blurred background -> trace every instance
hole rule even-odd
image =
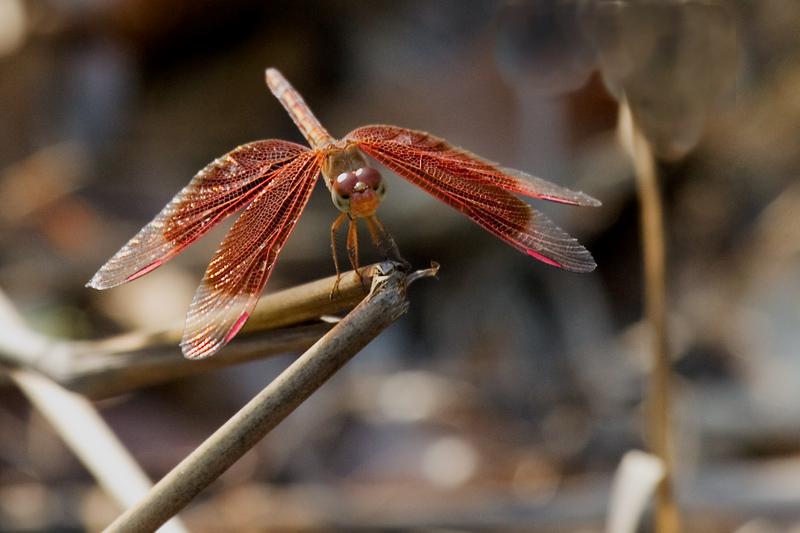
[[[659,156],[667,226],[671,347],[675,355],[676,482],[688,531],[772,532],[800,528],[800,186],[796,170],[800,164],[800,4],[794,0],[687,2],[518,1],[360,2],[350,1],[0,0],[0,287],[37,332],[81,340],[180,321],[225,228],[217,229],[167,265],[134,283],[102,293],[83,288],[92,274],[205,164],[237,145],[262,138],[303,139],[263,82],[265,66],[281,68],[335,138],[363,124],[388,123],[428,131],[488,158],[602,199],[601,209],[536,204],[593,252],[599,268],[588,276],[559,271],[517,253],[427,194],[386,171],[389,193],[379,212],[407,259],[418,268],[440,262],[439,281],[414,284],[410,311],[181,513],[192,531],[339,528],[565,531],[602,531],[612,473],[626,450],[643,447],[642,397],[649,362],[642,316],[641,256],[635,182],[628,157],[616,140],[617,98],[624,93]],[[0,381],[0,531],[83,531],[101,528],[120,512],[10,381]],[[101,413],[152,478],[159,479],[293,360],[289,354],[99,401]],[[279,261],[267,292],[334,274],[327,233],[337,213],[321,184]],[[362,264],[379,258],[369,246],[363,246]]]

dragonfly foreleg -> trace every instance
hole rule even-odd
[[[351,218],[349,221],[347,239],[347,251],[350,263],[366,293],[367,289],[363,275],[359,269],[358,246],[357,219]]]
[[[331,290],[329,297],[332,300],[337,292],[341,277],[341,273],[337,256],[336,235],[340,227],[347,218],[347,213],[341,213],[332,224],[330,232],[331,240],[331,250],[336,273],[336,278],[332,289]]]

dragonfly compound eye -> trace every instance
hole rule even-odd
[[[355,175],[358,181],[363,183],[373,190],[378,190],[382,183],[382,178],[377,169],[370,167],[362,167],[355,171]]]
[[[338,196],[344,199],[348,199],[352,195],[357,184],[360,181],[355,172],[351,171],[340,173],[333,182],[333,192]]]

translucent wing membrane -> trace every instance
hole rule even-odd
[[[520,200],[511,193],[576,205],[600,205],[597,201],[589,196],[519,172],[503,169],[468,152],[451,146],[444,141],[426,133],[390,126],[366,126],[353,131],[347,137],[367,153],[400,175],[466,215],[482,227],[524,253],[551,265],[577,272],[593,271],[596,265],[590,253],[581,245],[542,214]]]
[[[347,138],[363,143],[384,143],[404,146],[403,153],[409,155],[414,152],[418,156],[428,156],[434,160],[439,168],[457,174],[467,180],[486,184],[525,196],[579,206],[599,206],[601,202],[582,192],[572,190],[515,169],[504,168],[463,149],[451,145],[444,140],[424,132],[411,130],[394,126],[362,126],[349,134]]]
[[[134,279],[148,273],[167,261],[208,231],[217,223],[251,202],[265,184],[269,183],[283,168],[302,154],[310,152],[307,147],[280,140],[264,140],[242,145],[214,161],[197,173],[187,186],[182,189],[158,215],[112,257],[94,276],[86,285],[98,289],[107,289]]]
[[[275,171],[269,183],[261,189],[232,227],[211,262],[191,304],[181,345],[185,357],[195,359],[207,357],[217,352],[241,329],[252,311],[272,271],[279,253],[293,229],[310,197],[320,166],[320,154],[306,151]]]

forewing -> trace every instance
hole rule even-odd
[[[320,166],[320,156],[314,152],[305,152],[278,170],[268,185],[262,188],[231,228],[209,265],[202,282],[195,294],[188,313],[181,347],[185,356],[191,359],[203,358],[214,354],[232,339],[244,324],[255,306],[272,271],[279,253],[296,224],[310,197]]]
[[[160,213],[112,257],[94,276],[86,286],[98,289],[107,289],[137,278],[150,272],[173,257],[212,228],[215,224],[247,205],[283,168],[301,155],[309,152],[308,147],[280,140],[265,140],[250,143],[240,146],[209,164],[195,175],[188,185],[181,190]]]
[[[505,168],[461,148],[452,146],[444,140],[427,133],[393,126],[363,126],[350,133],[347,138],[366,144],[399,145],[394,147],[395,152],[401,150],[406,157],[419,157],[428,158],[429,162],[445,172],[458,175],[467,180],[483,183],[524,196],[579,206],[600,206],[600,201],[580,191],[575,191],[515,169]]]
[[[504,181],[495,183],[486,170],[488,164],[459,150],[446,147],[446,143],[423,133],[392,127],[366,127],[354,131],[347,137],[357,142],[361,149],[400,175],[466,215],[488,231],[524,253],[549,264],[576,272],[593,271],[596,265],[590,253],[580,244],[541,213],[514,196],[509,191],[524,193],[511,187],[514,176],[505,175]],[[563,188],[554,185],[561,201],[566,202],[563,198]],[[583,203],[582,193],[574,193]]]

